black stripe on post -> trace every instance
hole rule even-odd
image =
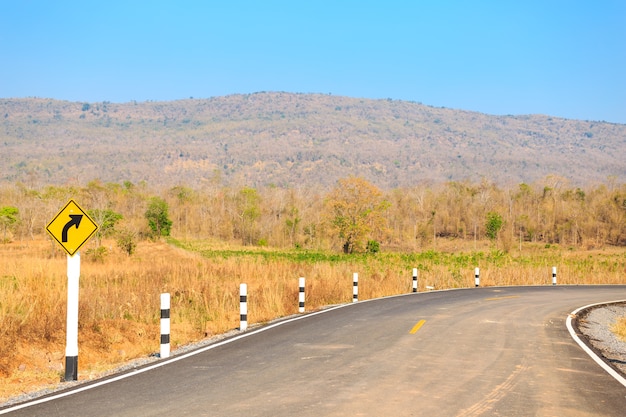
[[[76,381],[78,373],[78,356],[66,356],[65,371],[65,381]]]

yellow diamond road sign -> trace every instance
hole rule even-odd
[[[89,239],[97,230],[98,226],[76,202],[70,200],[66,205],[54,218],[47,226],[46,229],[51,236],[57,241],[70,256],[73,256]]]

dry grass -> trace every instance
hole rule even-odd
[[[437,251],[414,254],[386,254],[349,256],[302,252],[282,252],[266,249],[234,248],[207,242],[175,242],[185,250],[165,243],[140,242],[136,255],[128,257],[113,248],[103,262],[97,262],[82,254],[79,320],[79,379],[90,379],[129,359],[146,356],[159,350],[159,328],[160,292],[172,293],[172,348],[236,328],[239,324],[239,283],[248,283],[249,322],[260,323],[279,317],[297,313],[298,277],[306,277],[306,305],[308,312],[325,305],[350,302],[352,297],[352,272],[359,272],[359,298],[364,299],[409,292],[413,266],[420,269],[420,291],[431,285],[438,289],[474,286],[474,266],[481,267],[481,286],[510,285],[551,285],[551,266],[558,266],[558,284],[623,284],[626,270],[626,255],[623,250],[608,250],[601,252],[562,251],[557,248],[526,247],[521,254],[509,255],[492,250],[485,244],[475,251],[457,247],[460,242],[452,241],[446,245],[442,242]],[[64,373],[66,278],[66,257],[47,240],[0,244],[0,399],[47,385],[58,384]]]
[[[622,317],[616,321],[611,330],[616,334],[618,338],[625,342],[626,342],[626,317]]]

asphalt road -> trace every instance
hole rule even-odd
[[[586,354],[568,333],[565,322],[570,312],[584,305],[626,298],[626,286],[547,286],[538,287],[480,288],[415,294],[358,303],[285,322],[262,331],[250,331],[245,336],[159,367],[73,394],[10,412],[8,416],[133,416],[430,416],[622,416],[626,411],[626,387],[612,377]]]

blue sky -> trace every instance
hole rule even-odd
[[[113,102],[199,98],[263,91],[320,93],[365,98],[389,98],[493,114],[546,114],[559,117],[626,123],[626,0],[447,1],[443,0],[379,1],[294,1],[185,1],[86,1],[0,0],[0,98],[41,97],[84,102],[108,101]]]

